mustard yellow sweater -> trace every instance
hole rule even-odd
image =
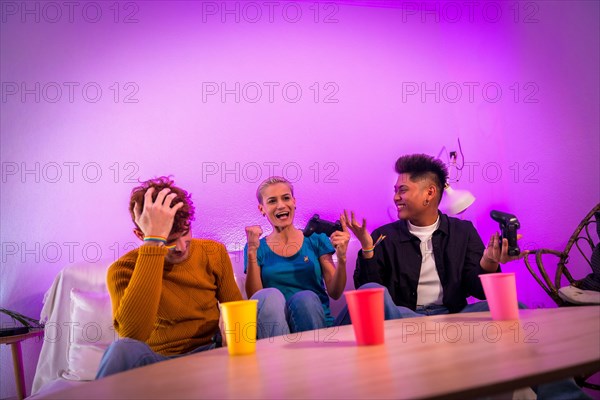
[[[155,246],[142,246],[126,254],[110,266],[107,279],[113,310],[114,326],[120,336],[134,339],[145,342],[156,352],[165,355],[183,354],[211,342],[211,337],[216,333],[220,314],[217,303],[241,300],[241,294],[235,282],[231,262],[223,244],[211,240],[193,239],[190,243],[190,253],[187,260],[178,264],[165,263],[166,248]]]

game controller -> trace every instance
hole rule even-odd
[[[334,231],[343,231],[341,224],[339,220],[332,222],[321,219],[318,214],[314,214],[310,219],[307,224],[303,231],[304,236],[308,237],[314,233],[325,233],[329,237]]]
[[[502,239],[506,238],[508,241],[508,256],[515,256],[520,254],[520,250],[517,243],[517,231],[520,227],[520,223],[515,215],[510,214],[494,210],[492,210],[490,214],[491,218],[496,221],[500,223],[501,237]],[[502,247],[502,240],[499,246]]]

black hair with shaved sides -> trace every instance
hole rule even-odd
[[[434,183],[439,192],[438,205],[441,200],[448,177],[448,171],[446,165],[440,160],[425,154],[414,154],[412,155],[406,155],[402,156],[396,161],[395,170],[398,174],[408,173],[412,182],[418,181],[416,180],[429,179]]]

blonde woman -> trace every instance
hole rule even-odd
[[[246,226],[247,243],[245,250],[246,291],[249,297],[260,300],[269,299],[261,302],[263,307],[269,307],[269,315],[278,315],[273,327],[260,327],[271,331],[260,336],[264,337],[322,328],[334,325],[334,320],[329,307],[329,298],[338,299],[343,293],[346,283],[346,253],[350,236],[346,226],[346,221],[343,215],[339,218],[344,231],[335,231],[329,239],[325,234],[314,234],[305,238],[303,232],[293,225],[296,208],[293,185],[285,178],[273,176],[260,183],[256,193],[259,210],[272,227],[271,233],[261,239],[263,232],[260,226]],[[337,255],[338,266],[334,264],[332,256],[333,252]]]

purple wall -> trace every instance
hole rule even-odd
[[[481,2],[473,9],[470,2],[385,2],[366,1],[330,3],[286,2],[151,2],[80,2],[71,10],[63,2],[1,2],[1,237],[2,249],[0,305],[34,316],[39,315],[43,295],[59,270],[72,261],[113,259],[135,244],[127,211],[128,195],[136,180],[172,173],[178,183],[192,192],[198,211],[193,235],[221,240],[234,252],[245,244],[244,225],[265,224],[253,198],[257,183],[273,172],[296,181],[299,227],[315,212],[333,220],[345,207],[366,216],[371,228],[389,222],[395,159],[402,154],[422,151],[436,156],[442,147],[456,151],[459,136],[467,164],[454,188],[471,190],[478,200],[462,217],[473,221],[485,239],[498,227],[487,216],[493,207],[514,212],[521,219],[524,247],[562,248],[578,222],[599,199],[599,3],[586,1]],[[531,307],[553,304],[530,277],[521,261],[504,267],[517,273],[520,299]],[[2,346],[2,398],[15,395],[9,350]],[[32,378],[40,344],[26,342],[27,380]]]

